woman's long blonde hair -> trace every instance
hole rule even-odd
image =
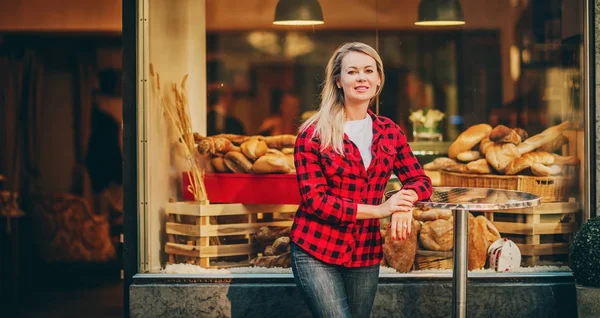
[[[366,44],[358,42],[352,42],[341,45],[332,56],[327,64],[325,80],[321,94],[321,102],[318,111],[303,123],[299,129],[302,132],[312,125],[316,125],[312,137],[319,137],[321,144],[321,151],[331,147],[333,151],[343,156],[343,143],[345,116],[345,103],[343,90],[338,88],[336,83],[341,78],[341,69],[342,59],[350,52],[358,52],[363,53],[375,59],[377,71],[380,77],[381,82],[374,96],[370,102],[370,106],[383,89],[384,79],[383,63],[378,53],[373,48]]]

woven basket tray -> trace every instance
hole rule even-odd
[[[414,266],[416,270],[435,269],[451,269],[453,266],[453,256],[452,251],[437,251],[421,250],[417,250],[415,258]]]
[[[540,197],[542,202],[547,202],[568,201],[568,190],[572,180],[571,178],[562,176],[552,176],[544,177],[517,175],[512,176],[502,175],[487,175],[465,174],[443,171],[440,172],[441,181],[441,186],[466,187],[476,187],[512,190],[530,193],[534,194]]]

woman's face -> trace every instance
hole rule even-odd
[[[374,97],[381,82],[380,77],[377,71],[375,59],[363,53],[351,51],[342,58],[341,69],[341,75],[336,85],[343,90],[346,103],[350,102],[357,103],[368,101]]]

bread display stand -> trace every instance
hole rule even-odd
[[[222,268],[248,266],[251,259],[256,256],[252,235],[262,226],[291,226],[293,220],[270,220],[264,215],[273,213],[293,215],[297,209],[297,205],[291,204],[243,204],[239,203],[223,204],[212,204],[196,202],[173,202],[166,205],[168,220],[166,224],[166,232],[168,237],[164,251],[169,255],[169,264],[184,263],[199,265],[205,268]],[[229,221],[225,224],[217,221],[222,217],[229,217]]]
[[[520,249],[522,257],[522,266],[544,265],[539,261],[550,261],[553,265],[557,262],[564,262],[568,261],[569,246],[578,227],[576,217],[580,206],[575,202],[547,202],[535,207],[497,211],[487,211],[483,213],[496,227],[503,237],[514,241]]]
[[[182,176],[183,196],[185,202],[171,202],[166,205],[167,220],[166,227],[167,240],[165,248],[169,264],[186,263],[198,265],[204,268],[225,268],[249,266],[250,260],[262,252],[252,238],[259,228],[267,226],[291,226],[293,214],[297,211],[299,200],[299,193],[295,174],[267,174],[259,175],[236,173],[206,173],[204,180],[206,189],[210,202],[193,202],[193,196],[186,190],[188,182],[185,172]]]

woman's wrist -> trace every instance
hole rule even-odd
[[[382,206],[384,204],[376,205],[358,204],[358,208],[357,219],[370,219],[374,218],[379,219],[386,217],[385,210]]]

